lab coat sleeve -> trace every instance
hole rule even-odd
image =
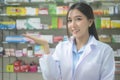
[[[61,48],[62,44],[60,42],[56,47],[54,53],[52,54],[51,52],[49,55],[45,55],[41,58],[39,60],[40,65],[42,73],[44,80],[62,80],[61,73],[60,62],[59,58],[61,53]]]
[[[99,80],[114,80],[115,70],[115,65],[114,54],[112,48],[108,47],[105,51],[104,55],[103,62],[101,70],[101,79]]]
[[[43,57],[39,59],[39,63],[41,68],[42,74],[44,80],[61,80],[60,73],[59,61],[55,61],[52,56],[53,55],[44,55]]]

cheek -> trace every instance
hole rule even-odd
[[[86,22],[82,22],[77,24],[78,25],[80,29],[88,29],[89,28],[89,24]]]
[[[71,32],[72,27],[68,24],[68,30]]]
[[[71,33],[72,32],[72,28],[70,27],[68,27],[68,31]]]

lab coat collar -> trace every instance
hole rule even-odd
[[[93,35],[90,35],[91,39],[88,45],[92,46],[92,45],[96,46],[97,45],[97,41]],[[75,38],[72,36],[69,38],[69,41],[70,45],[74,43],[73,42]]]
[[[91,37],[90,41],[88,42],[82,55],[81,56],[80,61],[79,59],[79,64],[91,51],[97,47],[98,42],[95,38],[95,37],[91,35],[90,37]],[[69,40],[68,45],[67,46],[69,50],[70,48],[69,52],[70,50],[69,54],[71,52],[71,56],[72,54],[72,49],[71,51],[73,43],[74,39],[74,37],[71,37]]]
[[[75,72],[76,70],[77,72],[78,67],[81,65],[83,65],[81,64],[85,62],[84,61],[87,57],[89,55],[93,52],[92,51],[96,50],[98,42],[93,35],[92,37],[91,35],[91,38],[85,49],[85,50],[81,56],[81,57],[78,62],[76,66]],[[75,73],[76,75],[76,72]]]
[[[95,49],[97,45],[97,41],[98,42],[95,38],[95,37],[91,35],[90,37],[91,37],[90,41],[88,42],[83,53],[80,58],[75,68],[75,72],[74,76],[76,73],[77,69],[80,64],[81,66],[81,64],[84,60],[90,53],[92,50],[93,49]],[[74,37],[71,37],[69,40],[69,46],[68,44],[69,47],[72,46],[74,39]],[[71,49],[71,48],[70,47],[70,49]],[[72,55],[72,52],[71,53]]]

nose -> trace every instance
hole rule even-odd
[[[76,24],[75,20],[72,20],[70,24],[71,27],[74,28],[75,28]]]

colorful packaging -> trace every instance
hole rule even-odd
[[[15,35],[13,36],[6,36],[5,40],[6,42],[17,43],[22,43],[26,42],[25,38],[23,36]]]
[[[26,9],[23,7],[7,7],[6,10],[6,14],[9,15],[18,16],[22,16],[26,15]]]
[[[23,64],[19,67],[21,68],[21,72],[29,72],[30,68],[31,67],[27,64]]]
[[[43,46],[39,45],[35,45],[34,48],[34,56],[39,57],[41,57],[43,54],[44,53]]]
[[[56,15],[56,9],[57,5],[55,4],[49,4],[49,6],[48,10],[49,14],[54,15]]]
[[[6,72],[14,72],[14,68],[13,64],[8,64],[6,67]]]
[[[17,60],[13,63],[14,67],[14,72],[21,72],[21,65],[22,61],[21,60]]]
[[[37,66],[33,61],[30,65],[30,71],[28,72],[37,72]]]
[[[102,17],[101,20],[101,28],[111,28],[111,22],[110,17]]]

